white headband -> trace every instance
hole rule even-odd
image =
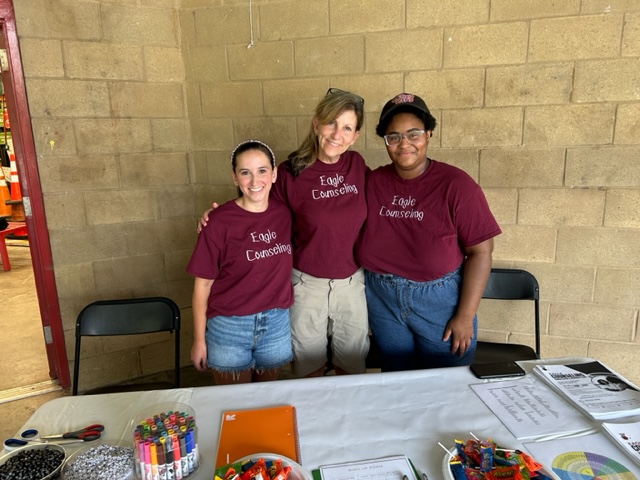
[[[265,143],[259,140],[251,139],[242,142],[235,146],[235,147],[232,151],[230,157],[230,161],[232,165],[237,150],[242,146],[251,143],[256,143],[265,147],[269,152],[271,156],[271,163],[273,167],[275,167],[276,159],[275,155],[270,147]]]

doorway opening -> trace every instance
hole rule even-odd
[[[27,233],[28,249],[32,270],[32,279],[35,290],[33,294],[38,313],[13,313],[11,318],[6,314],[1,315],[3,328],[24,321],[40,329],[40,343],[20,349],[16,371],[31,368],[25,360],[33,355],[37,355],[44,345],[46,361],[44,367],[49,378],[54,379],[63,388],[70,387],[70,380],[60,310],[57,293],[48,233],[35,151],[35,145],[32,131],[12,0],[0,0],[0,57],[2,64],[1,77],[10,127],[12,153],[14,157],[24,213],[24,225]],[[0,273],[3,279],[12,274],[11,270],[2,269]],[[16,252],[16,259],[21,255]]]

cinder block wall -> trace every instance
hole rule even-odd
[[[384,147],[373,131],[383,102],[401,91],[417,93],[426,100],[439,122],[429,150],[430,157],[460,166],[481,184],[504,233],[496,239],[495,265],[530,269],[542,285],[542,356],[595,356],[640,383],[638,328],[640,258],[640,4],[634,0],[517,0],[261,0],[249,1],[202,0],[58,1],[32,0],[15,6],[63,316],[71,345],[73,321],[81,304],[95,298],[163,292],[180,301],[185,319],[185,353],[190,348],[190,280],[183,272],[193,244],[194,218],[213,201],[226,201],[236,193],[229,180],[228,152],[238,141],[251,137],[265,140],[283,160],[307,133],[313,108],[329,86],[355,91],[365,98],[366,124],[356,146],[373,168],[388,162]],[[119,342],[95,344],[83,354],[94,359],[95,382],[157,370],[163,343],[125,344]],[[480,310],[481,338],[532,343],[528,309],[485,301]],[[102,369],[113,361],[121,362],[122,369]]]

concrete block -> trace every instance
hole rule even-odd
[[[68,39],[99,40],[101,35],[100,20],[100,5],[96,3],[80,2],[73,0],[34,0],[26,2],[14,2],[14,9],[16,22],[19,26],[19,33],[21,37],[51,38]]]
[[[88,192],[84,194],[87,214],[87,221],[89,225],[116,225],[129,222],[138,222],[156,219],[158,217],[155,192],[148,190],[126,190],[122,191],[108,191]]]
[[[144,79],[144,64],[141,46],[135,45],[122,45],[92,42],[70,42],[63,42],[63,51],[66,75],[70,78],[122,80],[133,80],[140,81]]]
[[[267,143],[272,149],[279,150],[293,151],[299,146],[295,144],[296,132],[295,118],[269,118],[263,117],[261,118],[240,118],[235,120],[234,125],[234,138],[242,140],[248,138],[258,138]]]
[[[457,110],[443,111],[442,116],[441,130],[442,147],[450,147],[514,146],[522,144],[522,121],[523,113],[521,108],[492,108],[468,110]]]
[[[220,119],[206,118],[200,119],[194,118],[190,121],[192,140],[192,145],[194,150],[222,150],[230,152],[234,145],[233,131],[233,127],[231,119]]]
[[[94,267],[96,287],[101,291],[107,292],[107,291],[125,287],[132,288],[145,284],[150,285],[164,281],[164,262],[163,255],[159,254],[152,254],[150,255],[130,256],[101,260],[94,262]]]
[[[227,81],[229,78],[226,50],[223,46],[190,46],[183,51],[183,57],[185,69],[186,80],[189,82],[213,82],[215,83]]]
[[[588,356],[596,359],[607,366],[614,371],[636,385],[640,385],[640,363],[632,360],[636,357],[638,350],[638,343],[632,343],[610,342],[593,340],[589,342]]]
[[[206,157],[207,153],[203,151],[196,151],[190,153],[188,156],[190,179],[190,184],[205,184],[209,183],[207,177],[207,166]],[[222,153],[220,152],[212,152],[215,153]]]
[[[541,105],[546,104],[564,104],[569,103],[572,90],[573,74],[573,65],[568,63],[561,64],[508,66],[487,68],[485,100],[487,106]]]
[[[375,112],[375,116],[365,115],[365,123],[375,128],[379,114],[385,102],[405,90],[405,74],[401,73],[390,73],[386,74],[370,74],[360,75],[338,76],[331,78],[331,86],[356,93],[365,99],[364,109],[366,113]]]
[[[179,11],[178,14],[180,29],[180,36],[183,47],[197,45],[195,26],[195,11],[184,5]]]
[[[599,14],[620,13],[636,11],[640,11],[640,5],[634,0],[617,0],[613,1],[609,0],[582,0],[582,13],[591,14]]]
[[[589,303],[593,301],[593,292],[596,273],[596,269],[592,267],[580,267],[555,264],[526,262],[517,264],[515,268],[521,268],[528,271],[534,275],[539,283],[540,295],[541,300],[552,303],[557,302],[584,303]]]
[[[103,189],[111,189],[119,187],[118,170],[115,156],[109,155],[82,155],[78,156],[54,156],[42,158],[38,165],[41,184],[43,192],[72,192],[93,191]]]
[[[638,144],[638,139],[640,139],[640,103],[629,103],[627,104],[620,104],[618,107],[616,119],[614,143],[617,144]]]
[[[584,266],[640,268],[640,257],[636,254],[640,248],[640,230],[619,228],[603,228],[570,227],[559,229],[558,236],[555,261],[562,264]]]
[[[339,35],[403,29],[405,25],[405,0],[387,0],[383,2],[371,2],[364,0],[329,0],[329,22],[331,35]]]
[[[196,83],[188,83],[185,85],[187,108],[189,118],[202,118],[202,97],[200,91],[201,84]]]
[[[505,332],[507,336],[511,333],[516,332],[534,334],[534,305],[532,301],[522,301],[502,300],[482,299],[477,313],[480,326],[484,329],[495,331]]]
[[[407,0],[406,5],[407,28],[411,29],[415,28],[482,23],[488,22],[489,16],[489,8],[490,2],[486,0]]]
[[[559,61],[570,61],[594,58],[612,58],[618,56],[622,32],[622,15],[612,14],[608,15],[586,15],[571,17],[555,18],[532,20],[530,26],[530,32],[528,58],[528,62]],[[566,34],[571,31],[571,35]]]
[[[167,46],[172,47],[179,46],[177,29],[178,20],[176,11],[172,8],[149,8],[133,5],[101,5],[101,22],[104,39],[110,42],[141,45]]]
[[[144,346],[140,348],[140,362],[142,375],[149,375],[174,369],[175,362],[173,353],[175,342],[173,335],[167,332],[161,332],[148,336],[153,337],[154,343]],[[172,382],[173,380],[173,371],[170,376]]]
[[[192,208],[187,217],[146,222],[140,222],[132,225],[127,228],[127,245],[126,254],[133,256],[153,254],[163,254],[173,251],[177,246],[181,245],[185,247],[193,245],[193,233],[195,230]]]
[[[140,152],[147,152],[152,150],[152,142],[150,122],[145,119],[78,119],[74,121],[78,153],[84,154],[115,153],[125,152],[129,153]]]
[[[53,39],[20,38],[20,44],[21,56],[23,64],[23,70],[25,78],[34,77],[64,77],[64,69],[62,53],[62,44],[60,40]],[[44,57],[48,60],[45,62],[41,61]]]
[[[424,99],[430,109],[470,108],[483,106],[484,98],[484,71],[480,69],[455,69],[451,70],[416,71],[406,74],[407,91],[416,93]]]
[[[548,225],[585,226],[601,226],[604,214],[605,191],[593,189],[522,189],[520,192],[518,212],[518,223],[526,225]]]
[[[161,219],[187,216],[191,216],[195,214],[194,191],[193,186],[178,186],[176,187],[167,187],[158,193],[158,203],[159,215]]]
[[[201,85],[202,105],[202,112],[204,117],[229,117],[260,116],[264,114],[263,97],[262,87],[260,82],[240,82],[232,83],[209,83]]]
[[[619,227],[640,228],[640,190],[626,189],[609,189],[606,193],[606,199],[604,219],[604,225],[608,227]]]
[[[444,34],[444,68],[452,68],[470,66],[508,64],[520,64],[526,62],[529,32],[528,25],[523,22],[505,23],[446,28]]]
[[[87,227],[84,203],[77,193],[68,192],[47,194],[44,197],[44,202],[46,209],[47,225],[52,228],[64,228]]]
[[[605,304],[622,305],[637,308],[640,304],[640,293],[637,287],[640,280],[640,269],[618,268],[608,268],[604,267],[598,269],[596,278],[594,302]]]
[[[30,105],[30,113],[32,117],[109,117],[109,97],[106,82],[67,80],[31,79],[29,83]]]
[[[110,84],[110,93],[113,116],[129,118],[134,117],[175,118],[184,116],[183,86],[177,84],[163,84],[118,82]]]
[[[230,161],[230,151],[228,152],[206,152],[205,165],[207,178],[205,182],[209,185],[231,187],[235,188],[233,183],[231,173],[232,173]]]
[[[585,357],[588,357],[589,345],[590,342],[588,340],[572,338],[551,336],[545,336],[543,341],[541,341],[542,346],[541,349],[544,353],[543,358]]]
[[[187,273],[185,269],[191,257],[197,236],[196,229],[197,221],[192,222],[191,238],[190,242],[184,245],[187,249],[175,251],[165,257],[166,272],[168,280],[180,280],[182,281],[187,280],[191,285],[193,282],[193,277]],[[183,321],[186,323],[190,323],[189,321],[191,317],[183,317]]]
[[[631,146],[625,147],[572,148],[567,150],[565,185],[572,187],[627,187],[634,188],[640,185],[640,146]]]
[[[64,265],[55,268],[56,287],[61,291],[73,292],[77,295],[92,295],[95,291],[92,263],[81,263],[73,265]]]
[[[556,256],[556,229],[542,226],[501,225],[502,234],[495,238],[495,246],[493,256],[494,260],[499,261],[541,262],[550,263],[557,261]]]
[[[127,380],[141,376],[138,354],[137,350],[129,350],[127,351],[119,351],[94,357],[82,358],[79,377],[79,392],[98,387],[111,385],[121,383]]]
[[[315,39],[300,39],[295,42],[295,76],[353,75],[362,74],[365,70],[365,42],[363,36],[341,36],[339,37],[327,37],[320,43]],[[294,76],[292,72],[287,76]]]
[[[299,0],[294,2],[269,2],[260,6],[260,36],[263,41],[276,41],[288,39],[293,39],[317,37],[326,37],[329,33],[329,4],[327,0]]]
[[[60,229],[49,227],[49,235],[53,258],[55,259],[56,268],[61,265],[71,265],[89,262],[91,261],[119,256],[126,251],[126,246],[123,229],[115,228],[111,225],[97,226],[84,228]],[[74,248],[69,248],[70,244]]]
[[[221,46],[244,43],[245,46],[249,43],[251,34],[251,24],[248,5],[244,4],[231,5],[217,6],[213,5],[209,8],[193,10],[193,16],[195,27],[195,40],[198,45],[216,45]],[[259,19],[258,13],[258,9],[253,9],[254,39],[259,39],[257,35],[258,31],[257,27]]]
[[[582,62],[577,62],[574,85],[573,102],[612,102],[635,101],[640,100],[640,89],[638,85],[638,71],[640,71],[640,58],[623,58],[623,59]]]
[[[551,307],[550,335],[590,339],[596,338],[602,340],[625,342],[631,341],[634,328],[634,312],[632,308],[617,307],[609,305],[554,303]]]
[[[507,0],[491,0],[490,17],[491,21],[527,20],[540,17],[571,16],[580,14],[581,0],[560,0],[549,3],[547,0],[523,0],[519,1]]]
[[[550,146],[594,145],[611,143],[613,136],[613,129],[615,117],[615,106],[610,104],[596,104],[580,105],[575,104],[560,106],[533,106],[526,109],[524,128],[524,143],[529,146],[535,146],[539,145]],[[593,128],[594,119],[598,118],[598,128]]]
[[[189,179],[186,153],[166,153],[164,154],[154,153],[150,154],[121,155],[119,161],[119,167],[122,186],[126,188],[141,188],[157,186],[180,185],[188,185]]]
[[[502,188],[490,188],[484,189],[484,193],[492,213],[497,221],[499,225],[515,224],[517,219],[518,193],[516,189]]]
[[[480,152],[480,184],[484,187],[550,187],[562,185],[564,173],[564,151],[560,149],[485,149]]]
[[[190,133],[188,129],[188,119],[152,119],[151,122],[153,149],[158,152],[168,151],[169,152],[187,152],[190,148]]]
[[[431,142],[428,151],[428,157],[440,161],[444,162],[457,167],[463,170],[473,178],[477,183],[479,172],[479,151],[475,149],[451,149],[431,147]]]
[[[44,117],[36,118],[32,117],[31,122],[36,150],[38,157],[47,156],[72,155],[76,153],[76,146],[72,119],[58,118],[53,119]]]
[[[292,77],[297,73],[294,68],[294,55],[293,42],[287,41],[258,43],[251,49],[247,49],[245,44],[227,46],[229,69],[229,78],[233,80],[254,80]],[[323,72],[327,74],[332,72]]]
[[[314,78],[304,79],[293,78],[273,81],[263,81],[261,94],[264,98],[264,113],[268,116],[303,115],[313,115],[316,107],[319,102],[325,95],[329,86],[329,82],[324,78]]]
[[[165,47],[145,46],[143,50],[144,54],[144,67],[146,80],[150,82],[165,83],[182,83],[185,79],[185,72],[184,63],[182,57],[182,52],[179,48],[169,47]]]
[[[625,21],[622,45],[622,56],[640,56],[640,13],[629,13],[625,15]]]

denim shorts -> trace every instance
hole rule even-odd
[[[290,308],[291,316],[291,331],[294,355],[292,370],[298,376],[303,376],[320,368],[327,363],[328,334],[332,337],[331,345],[333,365],[349,373],[362,373],[366,372],[365,361],[369,348],[366,299],[364,289],[364,274],[362,268],[346,279],[329,279],[315,277],[293,268],[291,279],[294,286],[294,305]]]
[[[451,338],[446,342],[442,341],[444,329],[457,310],[462,279],[461,268],[436,280],[425,282],[416,282],[391,274],[380,274],[365,271],[366,292],[370,326],[373,340],[380,351],[383,371],[394,371],[467,365],[471,364],[475,353],[477,332],[477,316],[473,320],[473,336],[469,349],[461,356],[451,353]]]
[[[289,313],[288,309],[272,309],[260,313],[242,316],[218,316],[208,319],[206,327],[207,361],[208,367],[220,372],[238,373],[250,369],[261,371],[278,368],[290,362],[292,358],[292,354]]]

